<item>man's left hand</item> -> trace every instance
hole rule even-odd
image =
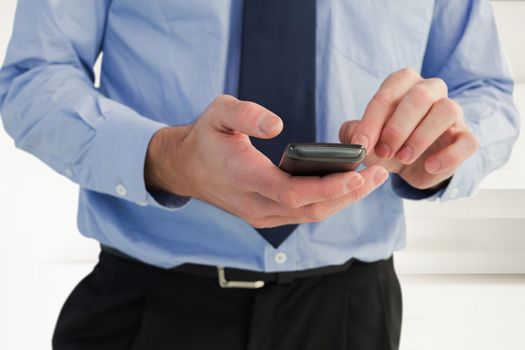
[[[383,82],[378,91],[369,103],[361,120],[349,121],[340,126],[340,142],[362,144],[367,148],[366,165],[381,165],[391,172],[397,173],[411,186],[420,189],[433,188],[452,176],[460,164],[477,150],[479,143],[464,121],[462,108],[459,104],[448,97],[448,90],[444,81],[438,78],[423,79],[416,71],[408,68],[392,74]]]

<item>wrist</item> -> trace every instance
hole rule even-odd
[[[146,158],[144,169],[144,178],[147,190],[151,192],[168,192],[183,196],[190,196],[185,189],[187,188],[183,180],[184,160],[179,156],[185,153],[180,151],[188,131],[188,126],[180,126],[178,127],[168,127],[158,130],[153,136],[149,143]]]
[[[391,177],[392,189],[399,197],[407,199],[416,200],[427,199],[432,197],[436,195],[447,187],[451,179],[449,178],[433,186],[423,188],[421,187],[415,187],[412,185],[398,174],[394,174]]]
[[[430,191],[434,191],[437,192],[447,187],[450,182],[452,178],[452,176],[450,176],[450,177],[444,180],[437,184],[426,189],[426,190]]]

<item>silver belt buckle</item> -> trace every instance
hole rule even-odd
[[[221,288],[238,288],[255,289],[262,288],[265,284],[265,282],[260,280],[256,281],[230,281],[226,280],[225,272],[224,267],[218,267],[218,276],[219,284]]]

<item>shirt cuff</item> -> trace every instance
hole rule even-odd
[[[441,201],[446,201],[459,198],[473,196],[478,190],[482,177],[483,171],[481,154],[478,152],[466,160],[455,172],[449,184],[439,197]]]
[[[480,173],[480,156],[477,152],[475,155],[467,159],[456,171],[452,177],[441,187],[423,190],[417,189],[410,185],[397,174],[392,174],[391,178],[392,188],[395,194],[403,198],[413,200],[420,200],[424,199],[432,201],[438,199],[442,201],[446,201],[458,198],[471,196],[476,192],[479,186],[480,180],[474,177]]]
[[[189,202],[190,198],[168,193],[148,193],[144,178],[144,169],[147,151],[149,143],[154,134],[160,129],[168,126],[168,125],[143,117],[127,107],[113,105],[110,110],[101,111],[105,119],[104,123],[97,130],[95,146],[97,150],[92,153],[99,156],[95,159],[94,174],[95,188],[100,188],[104,192],[136,203],[142,206],[152,206],[168,210],[176,210],[181,208]]]
[[[427,189],[418,189],[412,186],[405,181],[402,177],[397,174],[391,174],[391,180],[392,188],[395,194],[402,198],[412,200],[421,200],[423,199],[432,200],[439,197],[439,196],[445,189],[450,181],[450,179],[446,181],[440,186],[435,188]]]

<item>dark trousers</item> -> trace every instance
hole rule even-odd
[[[277,350],[281,349],[320,350],[381,350],[398,349],[401,323],[401,292],[391,259],[374,263],[356,262],[345,272],[295,280],[288,284],[268,284],[261,289],[222,289],[216,279],[157,268],[102,252],[94,270],[77,285],[65,303],[59,317],[53,338],[53,350],[75,350],[94,349],[99,350],[222,349]]]

